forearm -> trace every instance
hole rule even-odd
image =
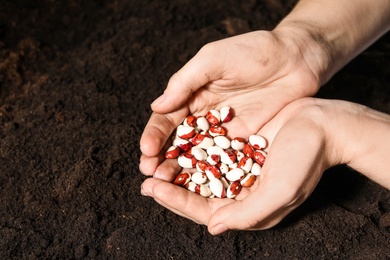
[[[340,102],[341,106],[336,103],[334,107],[328,106],[327,109],[333,111],[330,115],[329,120],[331,127],[328,132],[331,147],[328,151],[337,151],[333,154],[336,159],[336,163],[344,163],[365,175],[369,178],[387,188],[390,189],[390,115],[382,113],[361,105],[345,102]]]
[[[275,28],[275,31],[288,32],[296,40],[301,41],[302,51],[309,64],[312,64],[313,71],[318,74],[319,79],[322,85],[341,68],[352,59],[390,29],[390,0],[385,0],[301,0],[288,16]]]
[[[365,175],[369,178],[387,188],[390,189],[390,116],[382,114],[376,111],[370,111],[366,116],[367,123],[362,126],[362,137],[356,142],[360,142],[361,152],[355,153],[349,165]]]

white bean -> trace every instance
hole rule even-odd
[[[226,149],[230,148],[231,143],[229,139],[225,136],[216,136],[214,139],[215,144],[220,147],[224,149]]]

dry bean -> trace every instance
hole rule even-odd
[[[197,184],[194,182],[191,181],[187,183],[184,187],[190,191],[195,192],[195,189],[198,184]]]
[[[197,161],[195,157],[191,154],[187,153],[182,153],[184,154],[179,155],[178,160],[178,164],[183,168],[195,168],[196,166]]]
[[[255,176],[259,176],[261,173],[261,167],[258,163],[254,162],[253,164],[250,172],[254,174]]]
[[[190,143],[203,149],[206,149],[214,145],[214,142],[212,138],[202,134],[197,133],[194,137],[189,140],[190,142]]]
[[[238,164],[237,167],[243,169],[245,173],[247,173],[251,171],[253,165],[253,161],[252,158],[246,157],[245,157],[241,159]]]
[[[249,138],[249,144],[256,150],[263,149],[265,148],[267,143],[264,137],[263,137],[259,135],[250,135]]]
[[[203,184],[207,182],[208,180],[207,175],[203,172],[196,172],[194,173],[193,173],[191,177],[191,181],[195,182],[197,184]]]
[[[224,198],[226,196],[226,192],[222,182],[219,179],[215,178],[210,180],[209,186],[212,193],[213,194],[217,197],[220,198]]]
[[[237,137],[231,140],[231,146],[234,150],[241,151],[244,147],[245,143],[246,143],[244,138]]]
[[[231,183],[227,189],[227,198],[232,198],[230,199],[234,198],[241,192],[242,186],[239,181],[235,181]]]
[[[220,136],[226,136],[227,132],[227,129],[221,126],[214,125],[216,126],[211,126],[208,131],[209,135],[213,137]]]
[[[176,146],[170,146],[167,150],[165,154],[165,158],[168,159],[176,159],[178,157],[180,153],[180,149]]]
[[[254,183],[256,179],[256,176],[254,174],[250,173],[249,173],[241,180],[240,184],[241,182],[242,187],[251,187]]]
[[[236,156],[233,152],[229,150],[225,150],[220,156],[221,158],[221,162],[225,163],[225,164],[229,165],[235,162],[236,160]]]
[[[196,167],[197,171],[204,172],[205,172],[205,170],[207,166],[208,165],[209,165],[206,161],[202,160],[200,162],[199,160],[196,164]]]
[[[220,112],[217,110],[211,110],[207,112],[206,117],[207,120],[210,125],[213,126],[218,125],[220,122]]]
[[[185,126],[189,126],[194,127],[197,125],[197,118],[195,116],[191,115],[190,115],[188,116],[187,116],[183,122],[184,127]]]
[[[212,195],[212,193],[209,187],[203,184],[198,184],[195,188],[195,192],[199,194],[204,197],[208,197]]]
[[[214,146],[216,145],[212,146],[208,148],[207,149],[207,154],[210,155],[214,154],[218,155],[222,155],[220,154],[224,153],[224,149],[218,146]]]
[[[207,176],[210,180],[216,178],[218,179],[219,178],[223,175],[222,174],[220,170],[217,166],[213,165],[207,165],[205,169],[205,172]]]
[[[220,161],[220,156],[216,154],[212,154],[208,155],[206,160],[208,164],[209,163],[211,165],[217,165]]]
[[[228,181],[233,182],[239,180],[240,180],[245,176],[245,172],[241,169],[239,168],[235,168],[231,170],[230,170],[225,176]]]
[[[264,162],[265,162],[266,154],[263,150],[256,150],[253,155],[253,159],[261,166],[263,166]]]
[[[182,125],[182,126],[177,128],[177,136],[182,139],[187,139],[192,138],[195,134],[195,128],[190,126],[186,126]]]
[[[216,136],[214,139],[215,144],[220,147],[224,149],[226,149],[230,148],[231,143],[229,139],[225,136]]]
[[[233,117],[233,111],[229,106],[225,106],[220,109],[220,114],[221,122],[226,123],[231,121]]]
[[[206,151],[199,147],[195,146],[194,147],[193,146],[189,152],[190,153],[199,161],[200,160],[205,160],[207,159],[207,155]]]
[[[185,186],[186,184],[190,182],[191,179],[191,175],[187,172],[183,172],[179,174],[175,177],[174,184],[181,186]]]
[[[179,138],[175,138],[173,142],[173,145],[179,147],[182,151],[186,152],[190,150],[192,148],[193,144],[188,140],[183,139]]]
[[[210,126],[206,118],[202,116],[200,117],[198,117],[196,123],[197,123],[197,127],[203,131],[208,131]]]

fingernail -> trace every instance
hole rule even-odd
[[[159,104],[162,103],[165,98],[165,96],[163,93],[162,95],[157,98],[157,99],[152,102],[151,106],[154,106]]]
[[[218,235],[222,233],[227,231],[228,229],[225,224],[221,224],[223,223],[216,225],[215,227],[211,229],[210,233],[213,235]]]
[[[145,196],[149,196],[143,188],[141,185],[141,190],[140,191],[141,195]]]

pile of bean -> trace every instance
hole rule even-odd
[[[165,154],[165,158],[170,159],[177,159],[179,164],[184,170],[174,179],[174,184],[182,186],[205,197],[232,198],[236,197],[241,191],[242,187],[251,187],[255,181],[257,176],[259,176],[266,157],[266,153],[263,149],[266,147],[267,143],[266,139],[259,135],[250,135],[247,142],[244,138],[238,137],[231,139],[227,137],[227,129],[221,125],[230,121],[233,119],[233,111],[230,107],[226,106],[218,110],[211,110],[207,112],[206,116],[197,116],[190,115],[186,117],[182,124],[177,127],[172,146],[169,147]],[[192,174],[185,169],[194,169]]]

